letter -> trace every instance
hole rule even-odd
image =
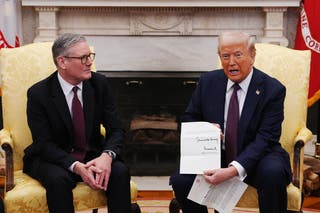
[[[314,40],[310,40],[308,43],[309,47],[312,47],[313,48],[315,44],[315,41]]]

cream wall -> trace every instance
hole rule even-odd
[[[33,7],[22,7],[22,34],[23,32],[22,37],[23,38],[22,43],[23,45],[27,44],[32,43],[36,36],[36,34],[38,23],[38,19],[37,14]]]
[[[285,17],[286,22],[285,20],[286,37],[288,38],[289,42],[289,43],[288,47],[292,48],[294,47],[294,43],[296,32],[297,24],[299,16],[299,8],[289,8],[287,13],[285,15],[286,19]]]

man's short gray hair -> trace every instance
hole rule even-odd
[[[75,45],[76,43],[81,42],[85,42],[86,40],[87,39],[83,36],[78,34],[65,33],[67,34],[63,34],[56,39],[52,47],[52,53],[54,62],[56,66],[58,66],[56,58],[64,54],[68,51],[68,49]]]

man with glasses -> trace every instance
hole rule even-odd
[[[120,122],[106,77],[100,74],[92,72],[90,68],[96,55],[90,49],[84,37],[76,34],[64,34],[56,39],[52,47],[52,54],[57,70],[47,78],[35,84],[28,90],[27,113],[28,122],[32,135],[33,143],[25,149],[24,164],[24,172],[36,179],[46,188],[47,203],[50,213],[74,213],[72,190],[78,182],[83,181],[93,189],[104,190],[107,196],[108,213],[130,213],[130,177],[128,169],[122,161],[123,142],[125,133]],[[106,133],[105,138],[100,132],[100,125],[104,126]]]

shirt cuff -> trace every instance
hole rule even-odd
[[[75,165],[75,164],[79,162],[80,161],[75,161],[74,164],[73,162],[69,168],[69,169],[72,173]]]
[[[244,168],[241,164],[236,161],[232,161],[229,165],[230,166],[234,166],[236,169],[238,173],[238,175],[241,181],[242,181],[246,178],[247,174]]]
[[[113,159],[117,158],[116,157],[116,153],[114,151],[110,150],[103,150],[103,153],[106,153]]]

